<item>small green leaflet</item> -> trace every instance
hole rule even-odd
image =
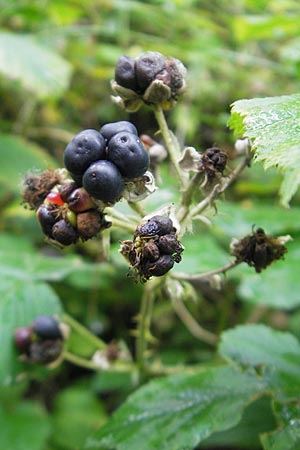
[[[283,175],[283,180],[280,190],[280,195],[282,204],[287,206],[292,197],[295,193],[300,183],[300,94],[293,95],[262,98],[256,98],[248,100],[240,100],[233,103],[229,125],[237,137],[247,137],[251,141],[255,155],[255,160],[263,163],[265,170],[275,166]]]

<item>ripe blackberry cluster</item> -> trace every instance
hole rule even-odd
[[[115,203],[125,194],[127,184],[134,185],[140,183],[149,166],[149,156],[138,136],[136,128],[131,122],[125,121],[104,124],[99,132],[92,129],[84,130],[77,134],[67,146],[64,152],[64,162],[66,169],[47,170],[39,175],[30,174],[24,179],[23,194],[23,200],[32,209],[37,210],[37,218],[44,233],[52,242],[62,246],[74,244],[80,239],[84,241],[93,237],[98,233],[109,227],[112,223],[105,221],[104,208]]]
[[[113,203],[121,198],[124,187],[124,181],[142,177],[149,167],[149,156],[138,136],[137,129],[131,122],[125,121],[121,121],[113,123],[107,123],[98,131],[91,129],[84,130],[77,134],[67,146],[64,152],[64,165],[77,184],[83,186],[90,196],[107,204]]]
[[[32,363],[43,364],[43,365],[48,364],[58,359],[62,352],[64,338],[63,333],[61,330],[59,322],[51,316],[39,316],[28,326],[21,327],[15,330],[14,338],[15,346],[21,353],[24,360]]]
[[[178,59],[170,57],[165,57],[162,53],[150,51],[142,54],[138,57],[134,59],[126,55],[122,55],[118,61],[115,70],[115,78],[112,83],[112,88],[115,93],[119,95],[126,110],[133,111],[138,109],[142,102],[149,104],[160,104],[165,109],[170,108],[176,101],[178,96],[184,92],[186,84],[185,80],[186,74],[186,69],[182,63]]]
[[[173,267],[175,262],[178,263],[181,261],[181,254],[184,248],[177,238],[176,230],[171,219],[160,215],[157,215],[142,223],[136,229],[133,240],[126,240],[122,242],[120,251],[123,255],[130,263],[131,268],[135,271],[135,276],[141,280],[141,282],[145,282],[153,276],[163,276]]]

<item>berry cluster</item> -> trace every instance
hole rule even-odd
[[[57,185],[51,190],[37,210],[37,218],[44,233],[47,237],[63,246],[67,246],[76,243],[79,238],[86,240],[94,237],[97,233],[111,225],[110,222],[105,221],[104,213],[99,210],[89,195],[83,187],[76,187],[76,183],[70,182],[61,185]]]
[[[133,240],[126,240],[121,243],[121,252],[126,258],[135,272],[135,276],[139,278],[141,282],[145,282],[153,276],[163,276],[172,268],[175,262],[179,263],[181,260],[181,254],[184,248],[176,236],[176,230],[171,219],[157,214],[147,221],[140,224],[136,229]]]
[[[124,188],[124,181],[138,178],[143,176],[149,167],[149,156],[138,136],[136,128],[131,122],[124,121],[113,123],[107,123],[98,131],[91,129],[84,130],[77,134],[67,146],[64,152],[64,163],[67,170],[78,185],[82,185],[90,196],[107,204],[113,203],[120,199]]]
[[[185,89],[185,84],[186,70],[183,64],[177,58],[168,58],[158,52],[149,51],[134,59],[123,54],[118,61],[115,70],[115,79],[112,83],[112,87],[115,93],[119,95],[123,103],[120,105],[131,111],[137,110],[143,101],[148,104],[160,104],[163,108],[168,109],[176,102],[177,98]]]
[[[234,239],[231,244],[231,255],[235,256],[237,262],[246,262],[250,267],[254,267],[256,272],[259,273],[271,264],[276,260],[283,259],[284,255],[287,251],[287,248],[283,244],[290,238],[287,236],[276,238],[270,235],[266,235],[262,228],[258,228],[250,235],[246,236],[240,240]]]
[[[39,175],[30,174],[24,179],[23,194],[23,200],[32,209],[37,210],[37,217],[44,234],[53,242],[61,246],[67,246],[75,243],[80,239],[84,241],[93,237],[98,233],[112,224],[105,220],[104,211],[105,207],[114,203],[123,196],[130,196],[130,189],[137,190],[137,198],[144,191],[147,178],[143,177],[149,166],[149,156],[138,136],[137,129],[131,122],[125,121],[104,124],[99,132],[92,129],[83,130],[75,136],[65,149],[64,154],[64,162],[66,169],[47,170]]]
[[[29,362],[41,364],[48,364],[56,360],[62,354],[64,337],[61,330],[59,322],[51,316],[39,316],[28,326],[21,327],[15,330],[14,339],[16,347],[22,354],[25,360]]]

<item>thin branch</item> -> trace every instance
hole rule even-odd
[[[205,329],[196,321],[184,304],[179,298],[172,299],[172,304],[176,313],[181,320],[192,335],[196,338],[208,344],[212,345],[216,345],[218,338],[216,335]]]
[[[164,139],[169,156],[171,161],[179,180],[182,187],[186,185],[187,178],[181,169],[179,165],[178,161],[180,157],[180,149],[179,144],[176,138],[173,134],[169,129],[167,124],[163,110],[160,105],[154,106],[154,114],[159,126],[162,135]]]
[[[99,366],[92,361],[81,357],[72,353],[65,351],[64,351],[63,355],[63,359],[70,362],[75,365],[91,370],[95,370],[99,371],[100,370]]]
[[[71,327],[71,329],[77,330],[75,331],[82,336],[97,348],[102,350],[106,348],[106,343],[92,333],[85,327],[78,322],[69,315],[65,313],[62,316],[62,321]]]
[[[235,260],[220,268],[207,272],[196,274],[190,274],[178,272],[175,272],[171,274],[172,278],[180,280],[193,281],[207,280],[208,279],[215,275],[221,274],[227,272],[241,263],[241,261],[239,261]]]

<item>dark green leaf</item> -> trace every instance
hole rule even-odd
[[[156,380],[141,388],[132,395],[128,399],[113,416],[111,420],[92,437],[87,442],[85,449],[110,450],[140,450],[145,447],[149,450],[168,450],[191,449],[213,433],[231,428],[239,422],[244,408],[253,398],[257,394],[263,390],[264,386],[257,378],[226,367],[218,367],[191,375],[183,374]]]
[[[278,416],[280,428],[272,433],[265,434],[261,437],[261,441],[263,445],[264,450],[299,450],[300,446],[300,404],[277,404],[275,407],[275,411]]]
[[[45,152],[39,147],[19,137],[4,134],[0,134],[1,165],[0,178],[0,183],[12,192],[20,193],[20,182],[27,172],[31,170],[39,170],[41,171],[47,168],[52,168],[56,166],[55,161]]]
[[[31,402],[22,402],[9,409],[5,409],[0,406],[0,427],[1,431],[0,436],[0,448],[4,450],[23,450],[27,449],[34,450],[41,450],[45,446],[50,430],[48,419],[44,410],[38,405]]]
[[[1,50],[0,57],[0,71],[10,79],[20,81],[23,86],[41,98],[49,96],[53,96],[61,94],[67,87],[69,83],[71,72],[71,65],[64,59],[33,36],[24,34],[16,34],[4,31],[0,31],[0,46]]]
[[[294,336],[288,333],[276,331],[264,325],[242,325],[222,333],[221,342],[219,348],[220,353],[228,360],[243,365],[247,365],[262,369],[264,377],[271,388],[275,390],[276,396],[285,398],[296,397],[300,395],[300,343]]]
[[[99,428],[106,420],[106,414],[103,407],[99,401],[91,391],[87,390],[86,386],[73,386],[62,391],[56,399],[53,412],[52,427],[53,432],[52,441],[60,446],[60,448],[73,450],[76,448],[81,448],[87,436]]]

